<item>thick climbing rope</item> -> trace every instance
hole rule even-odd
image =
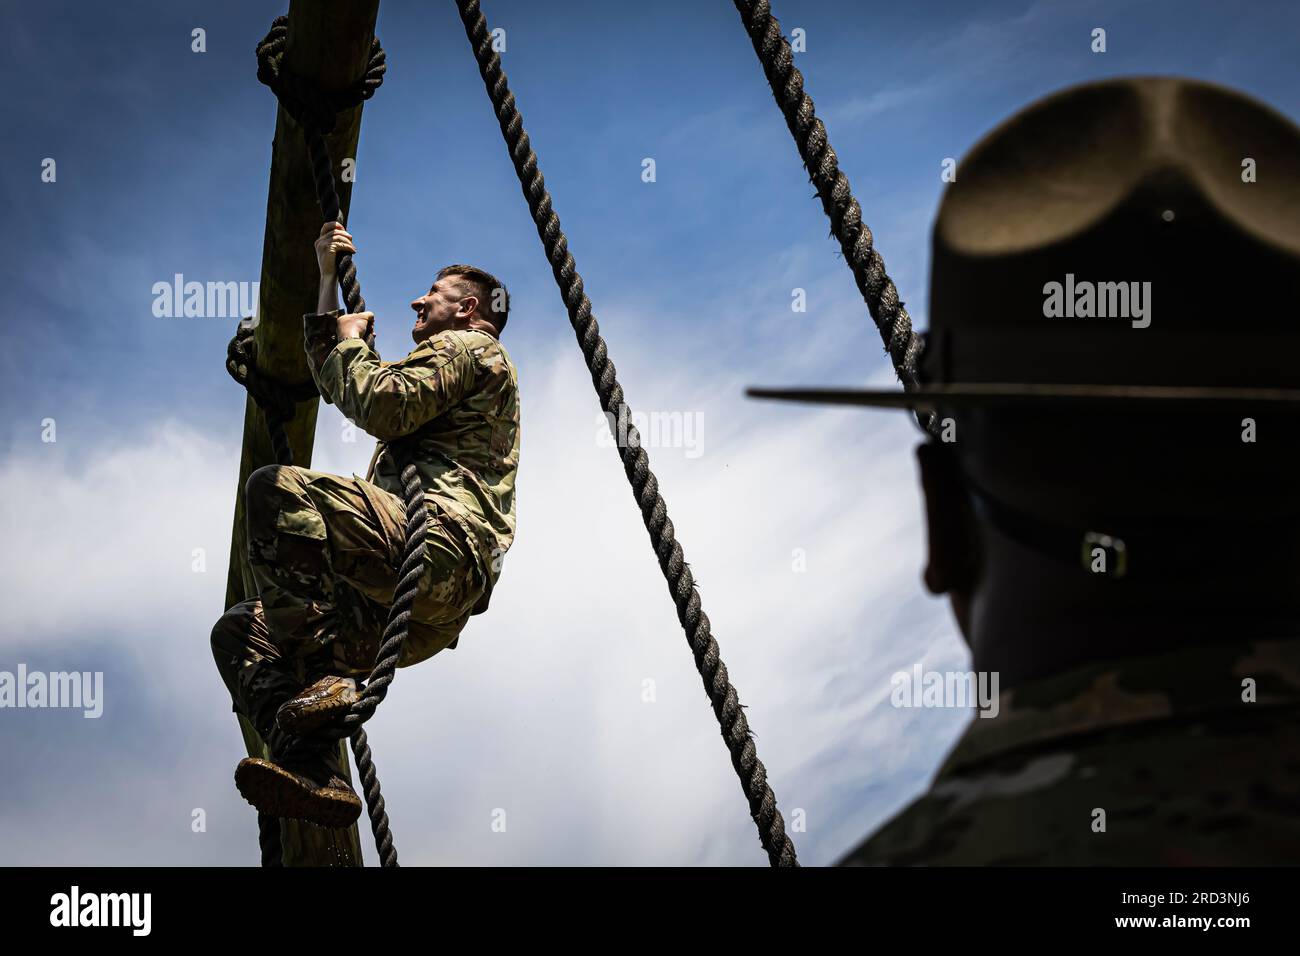
[[[358,700],[339,723],[315,735],[332,739],[349,736],[382,867],[399,866],[372,753],[363,724],[373,716],[392,683],[407,631],[425,555],[428,515],[418,470],[400,442],[388,446],[405,461],[401,473],[407,518],[405,550],[388,620],[373,669]],[[310,158],[318,201],[325,222],[340,220],[340,206],[325,135],[334,129],[336,113],[367,101],[382,83],[386,57],[377,40],[373,41],[366,75],[350,88],[328,92],[281,67],[288,34],[287,17],[277,17],[268,35],[257,47],[258,79],[272,89],[285,109],[302,127]],[[283,426],[292,419],[295,403],[317,395],[314,383],[286,387],[257,372],[255,348],[251,330],[242,328],[228,350],[228,367],[264,411],[279,464],[292,465],[292,455]],[[339,254],[336,261],[337,279],[349,314],[366,311],[351,254]],[[278,865],[281,859],[277,821],[259,814],[259,830],[264,866]]]
[[[838,242],[904,389],[910,390],[918,385],[917,365],[924,341],[913,330],[910,318],[894,284],[886,272],[885,262],[875,246],[872,231],[862,218],[861,209],[841,168],[822,120],[817,117],[811,97],[805,91],[802,73],[794,66],[792,50],[766,0],[733,0],[802,159],[831,224],[831,233]],[[932,414],[918,414],[918,421],[927,431],[934,427]]]
[[[630,430],[627,442],[616,444],[696,662],[769,861],[774,866],[798,866],[795,848],[787,833],[737,694],[730,682],[692,576],[641,442]],[[632,418],[575,263],[516,106],[477,0],[456,0],[460,14],[522,188],[605,413],[616,417],[626,409],[627,421]]]

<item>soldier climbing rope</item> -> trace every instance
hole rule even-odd
[[[395,449],[407,460],[401,473],[407,514],[405,551],[390,613],[374,667],[358,700],[337,726],[318,731],[321,736],[349,736],[382,867],[397,867],[397,855],[366,733],[362,727],[386,697],[406,636],[425,552],[425,532],[429,518],[417,470],[404,450]],[[377,39],[373,43],[366,75],[350,88],[329,93],[281,68],[288,35],[287,16],[275,19],[270,32],[257,47],[258,79],[271,88],[284,108],[302,127],[311,160],[317,197],[325,222],[339,220],[340,208],[325,136],[334,126],[336,113],[369,99],[382,83],[387,61]],[[292,455],[283,427],[292,418],[294,403],[318,394],[313,381],[292,387],[273,382],[256,371],[256,354],[251,330],[243,328],[229,346],[227,368],[266,413],[268,427],[279,464],[292,465]],[[339,254],[336,267],[339,285],[350,314],[366,311],[351,254]],[[278,821],[260,814],[259,827],[264,867],[278,865],[281,856]]]
[[[767,3],[734,0],[859,287],[905,387],[913,387],[920,344],[844,176],[791,58],[792,54]],[[643,445],[630,434],[617,448],[736,771],[772,866],[799,865],[740,703],[725,666]],[[457,0],[458,10],[525,197],[606,416],[622,422],[633,418],[549,195],[478,0]],[[392,683],[420,577],[428,515],[417,470],[404,449],[402,479],[406,509],[406,545],[391,610],[375,665],[358,700],[339,724],[318,733],[335,738],[350,738],[382,867],[397,867],[397,856],[363,723],[375,713]],[[281,16],[257,48],[258,75],[302,129],[308,149],[319,206],[325,221],[339,221],[340,211],[332,164],[324,137],[334,127],[336,114],[368,100],[381,85],[386,67],[384,51],[374,39],[366,74],[349,88],[329,92],[283,68],[289,18]],[[228,347],[227,369],[264,411],[278,463],[293,464],[284,424],[293,418],[296,404],[318,396],[314,381],[289,386],[259,372],[252,328],[242,327]],[[366,310],[351,254],[338,254],[337,277],[349,314]],[[281,865],[278,820],[259,816],[263,866]]]

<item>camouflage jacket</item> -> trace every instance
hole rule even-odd
[[[996,717],[975,717],[941,766],[929,790],[841,860],[841,865],[904,864],[1211,865],[1263,865],[1300,862],[1300,639],[1195,647],[1160,655],[1090,666],[1016,686],[1001,693]]]
[[[367,479],[401,497],[400,468],[387,444],[410,435],[425,494],[450,515],[466,533],[487,580],[487,591],[475,612],[483,610],[500,573],[502,557],[512,544],[515,528],[514,488],[519,458],[519,406],[517,372],[503,345],[495,337],[478,330],[446,330],[424,341],[398,362],[385,362],[360,338],[338,341],[336,325],[342,310],[304,316],[305,344],[311,372],[325,402],[336,405],[347,418],[379,440]]]

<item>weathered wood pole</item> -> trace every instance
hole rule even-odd
[[[310,378],[302,340],[302,315],[315,310],[319,276],[312,246],[322,224],[302,130],[277,103],[260,286],[259,323],[255,332],[259,367],[276,378],[296,383]],[[290,0],[284,68],[333,90],[351,85],[365,73],[380,0]],[[226,608],[255,594],[247,559],[244,486],[252,470],[275,461],[263,412],[248,398],[236,499],[226,602]],[[361,866],[361,854],[357,828],[332,830],[294,821],[281,822],[285,866]],[[335,130],[327,138],[345,222],[350,203],[351,183],[338,181],[342,158],[355,157],[363,108],[359,106],[339,115]],[[286,430],[296,465],[310,466],[319,400],[301,403]],[[241,715],[241,728],[250,756],[266,756],[265,743]],[[250,852],[257,852],[255,816],[249,815]],[[268,108],[275,100],[269,89],[266,94]],[[347,742],[340,742],[345,767]],[[250,78],[255,67],[250,56]]]

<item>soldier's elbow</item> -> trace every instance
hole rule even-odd
[[[415,427],[407,421],[405,416],[399,415],[378,415],[370,418],[364,427],[366,431],[380,441],[389,442],[405,437],[415,431]]]
[[[364,430],[381,442],[393,442],[403,437],[408,433],[398,428],[394,428],[376,424],[372,424]]]

